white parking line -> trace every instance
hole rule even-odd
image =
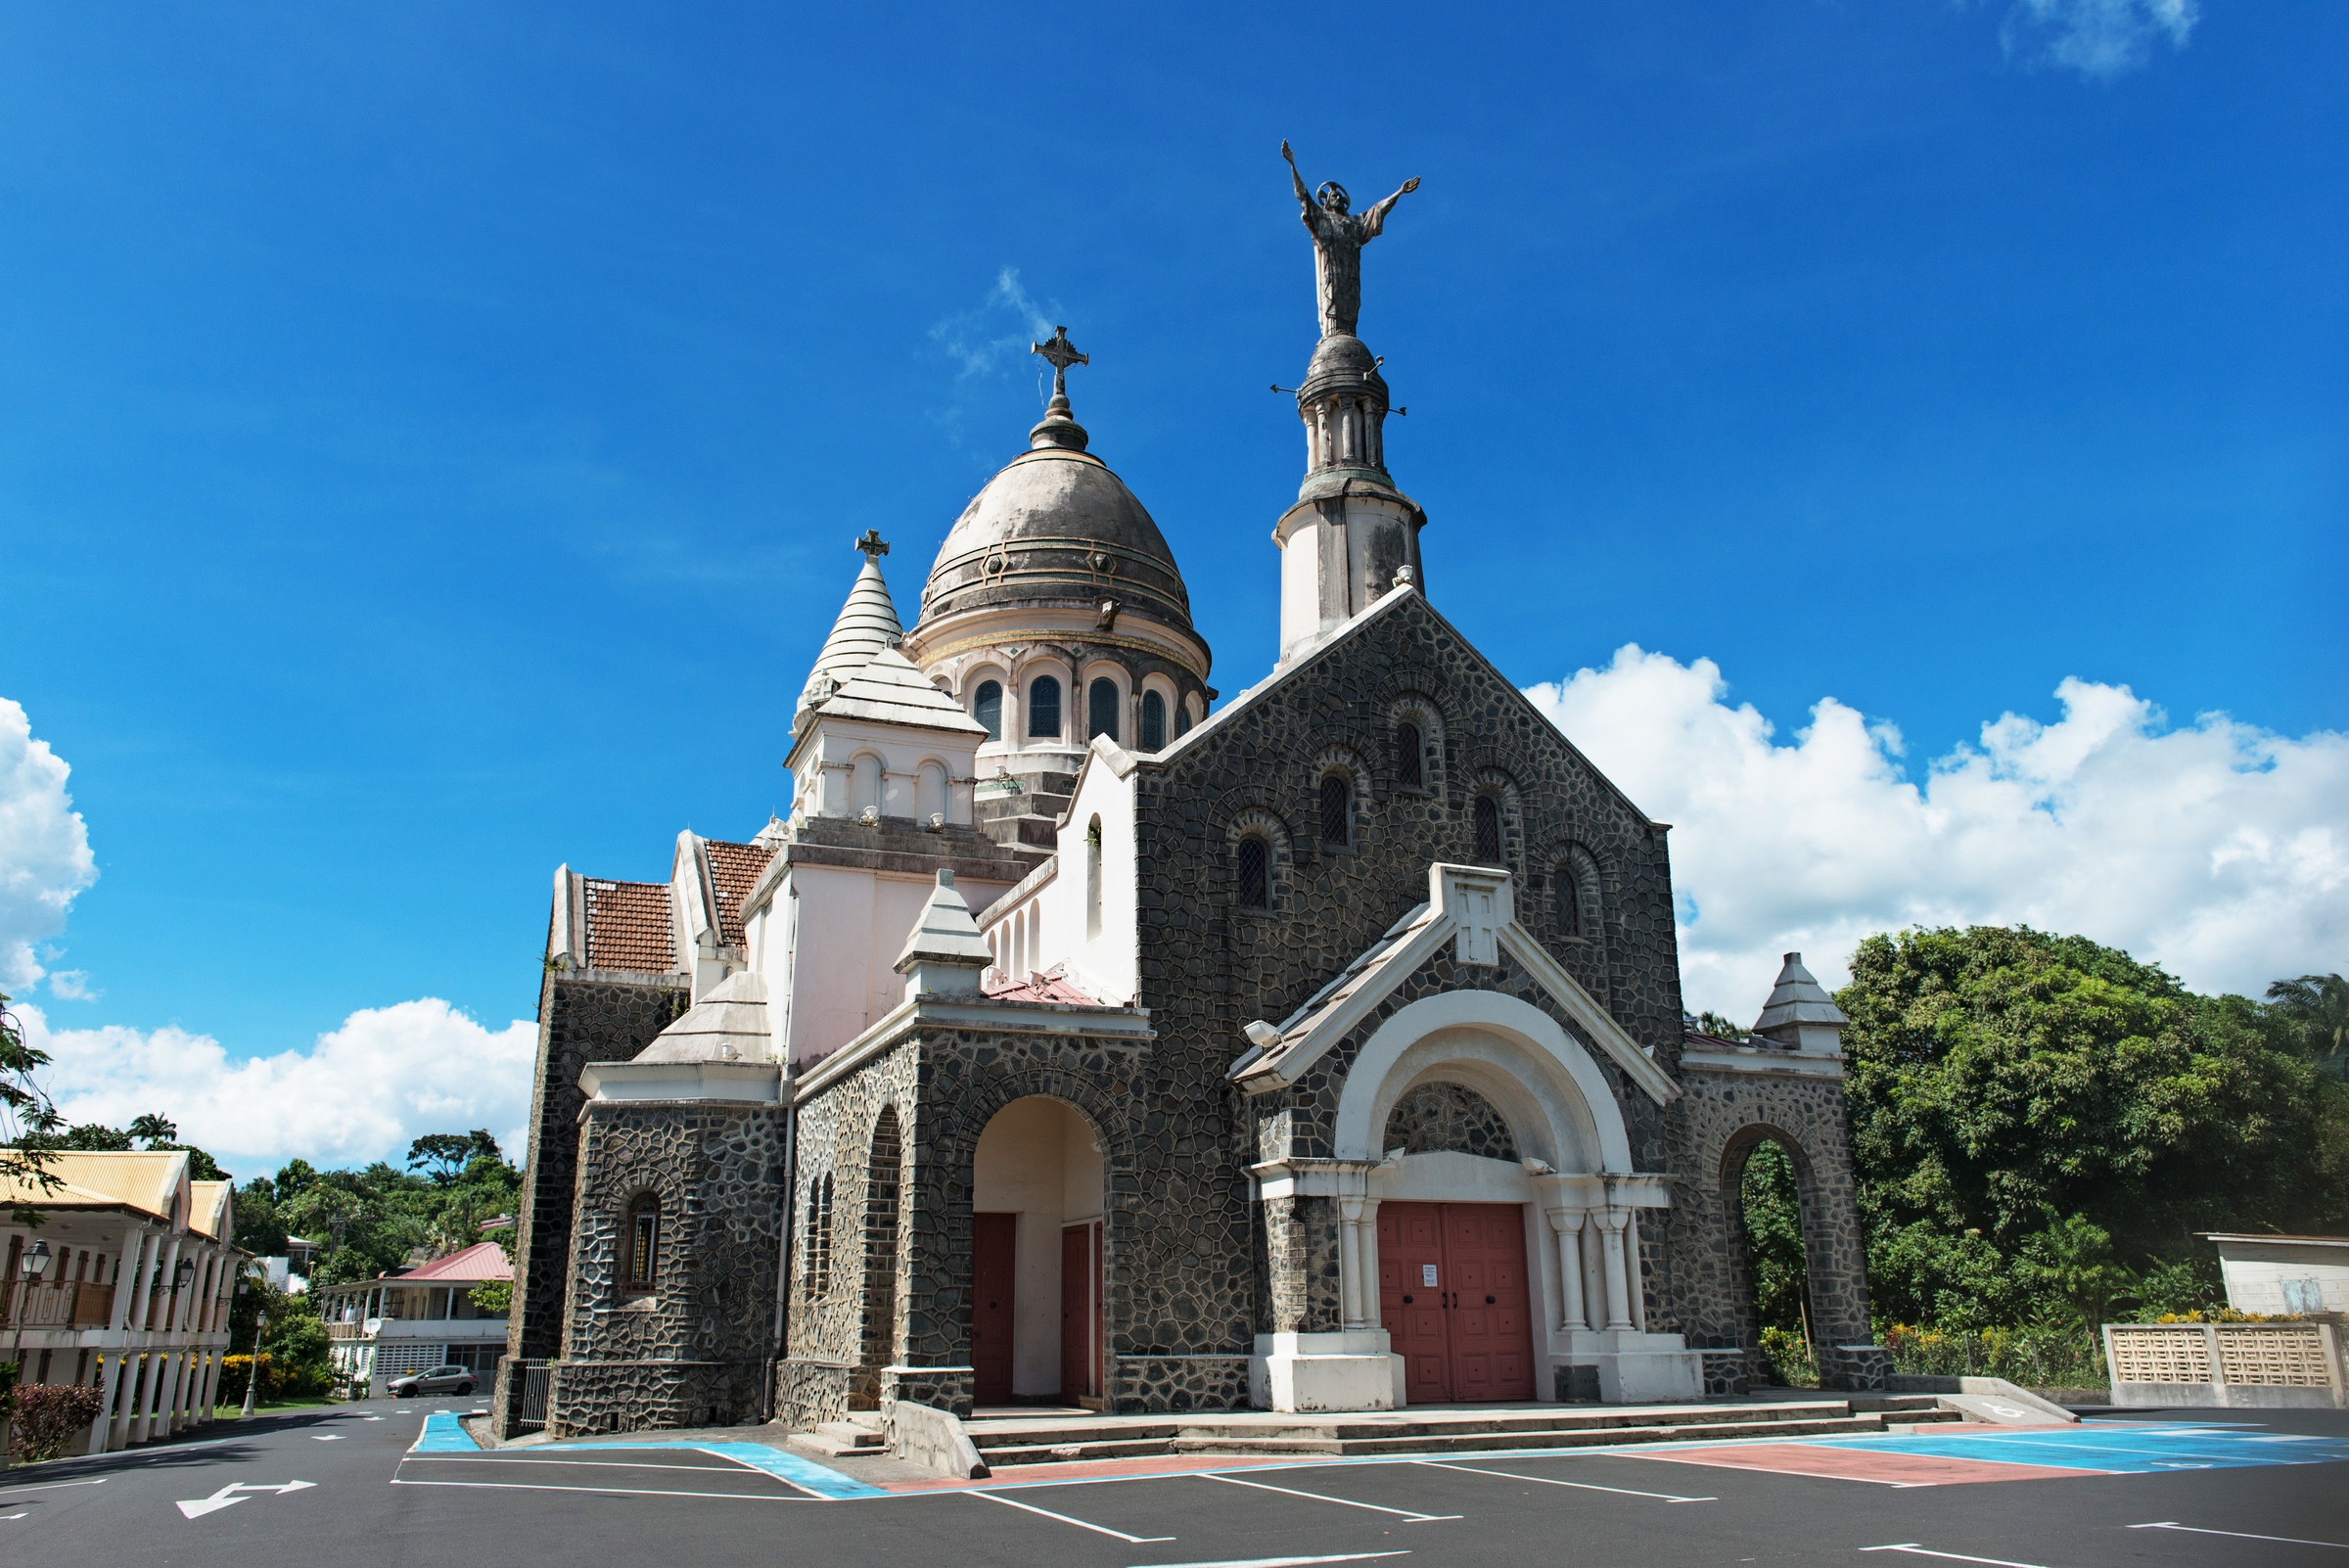
[[[971,1491],[964,1495],[999,1503],[1134,1544],[1173,1542],[1176,1537],[1141,1538],[1102,1526],[982,1491]]]
[[[686,1471],[723,1471],[729,1473],[768,1473],[738,1464],[711,1465],[674,1464],[649,1462],[577,1460],[559,1457],[525,1457],[513,1454],[484,1453],[478,1455],[407,1455],[400,1462],[439,1463],[493,1462],[508,1466],[614,1467]]]
[[[1673,1503],[1705,1502],[1720,1500],[1716,1498],[1684,1497],[1518,1474],[1444,1461],[1414,1460],[1418,1464],[1428,1466],[1558,1486],[1653,1499]]]
[[[1858,1548],[1863,1551],[1894,1550],[1941,1558],[1993,1565],[1993,1568],[2044,1568],[2044,1566],[1930,1549],[1915,1544],[1896,1544]]]
[[[1401,1516],[1408,1522],[1427,1522],[1462,1519],[1463,1515],[1436,1516],[1273,1486],[1218,1473],[1203,1473],[1202,1478],[1303,1498]]]
[[[521,1483],[413,1480],[394,1477],[391,1485],[511,1490],[533,1490],[613,1495],[633,1495],[763,1501],[808,1501],[817,1499],[806,1497],[787,1497],[751,1493],[681,1492],[665,1489],[639,1489],[620,1487],[571,1486]]]
[[[2160,1529],[2290,1544],[2308,1545],[2349,1550],[2349,1544],[2325,1542],[2295,1538],[2286,1538],[2186,1526],[2176,1522],[2155,1522],[2129,1526],[2128,1529]]]
[[[1411,1554],[1407,1550],[1387,1551],[1328,1556],[1288,1556],[1174,1564],[1141,1565],[1141,1568],[1300,1568],[1304,1565],[1352,1562]]]

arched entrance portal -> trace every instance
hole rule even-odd
[[[1104,1159],[1098,1138],[1083,1117],[1062,1100],[1035,1095],[1008,1104],[988,1123],[973,1157],[972,1342],[975,1404],[1057,1403],[1097,1407],[1101,1398],[1103,1268]]]
[[[1744,1342],[1755,1352],[1754,1375],[1781,1385],[1817,1386],[1819,1379],[1815,1318],[1810,1300],[1809,1162],[1799,1143],[1776,1128],[1761,1125],[1745,1129],[1725,1150],[1722,1177],[1724,1203],[1728,1215],[1732,1268],[1737,1305],[1745,1324]]]

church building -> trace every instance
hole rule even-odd
[[[1174,548],[1074,413],[1066,329],[1036,347],[1056,368],[1045,417],[944,534],[907,625],[886,581],[877,532],[792,713],[769,727],[795,784],[790,814],[734,843],[679,834],[667,881],[633,884],[557,870],[544,967],[530,1156],[498,1429],[577,1433],[774,1419],[806,1426],[903,1402],[954,1412],[1032,1402],[1119,1411],[1380,1410],[1441,1402],[1684,1402],[1745,1391],[1758,1346],[1738,1195],[1746,1155],[1769,1138],[1794,1155],[1807,1249],[1810,1327],[1828,1387],[1879,1387],[1842,1105],[1841,1013],[1792,953],[1748,1041],[1695,1035],[1682,1015],[1667,831],[1596,769],[1440,611],[1418,548],[1427,518],[1389,472],[1382,365],[1356,334],[1359,254],[1404,191],[1362,213],[1295,182],[1317,255],[1323,330],[1296,394],[1307,466],[1294,501],[1267,505],[1280,617],[1277,662],[1244,692],[1221,698]]]

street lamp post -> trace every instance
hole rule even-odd
[[[255,1391],[259,1375],[259,1347],[266,1322],[265,1312],[256,1313],[256,1321],[249,1368],[248,1385],[245,1395],[241,1414],[249,1417],[254,1409]]]
[[[44,1276],[53,1257],[46,1239],[36,1239],[20,1259],[20,1268],[23,1278],[23,1287],[13,1314],[15,1330],[9,1392],[13,1397],[16,1386],[23,1384],[22,1348],[23,1321],[30,1292]],[[5,1430],[0,1430],[0,1470],[13,1462],[13,1420],[6,1420]]]

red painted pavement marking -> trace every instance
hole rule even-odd
[[[1671,1453],[1644,1452],[1635,1456],[1659,1461],[1763,1471],[1906,1487],[2063,1478],[2115,1473],[2108,1471],[1891,1452],[1860,1451],[1792,1444],[1758,1444],[1749,1446],[1684,1449]]]

